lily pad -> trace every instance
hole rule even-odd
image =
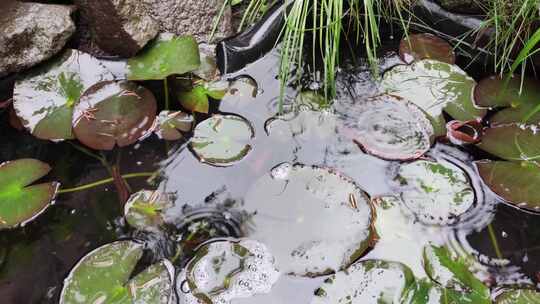
[[[79,104],[76,106],[73,118],[74,133],[79,141],[95,150],[111,150],[117,145],[121,147],[136,143],[152,126],[156,115],[157,107],[156,100],[151,92],[145,88],[133,82],[125,81],[106,81],[94,85],[81,96]]]
[[[413,63],[410,65],[398,65],[385,73],[380,87],[387,93],[399,96],[414,103],[427,113],[436,122],[444,127],[444,122],[443,111],[455,119],[463,121],[475,120],[479,120],[486,114],[486,110],[478,108],[473,104],[473,89],[476,82],[457,66],[434,60],[424,59]]]
[[[171,266],[167,261],[151,266],[130,280],[133,271],[143,252],[143,245],[132,241],[118,241],[100,247],[89,253],[78,262],[65,280],[60,299],[59,304],[76,303],[109,303],[113,304],[128,303],[150,303],[169,304],[173,295],[172,286],[173,278],[171,272]]]
[[[406,266],[400,263],[394,262],[388,262],[380,260],[366,260],[351,265],[347,270],[339,272],[327,279],[323,284],[316,292],[310,304],[333,304],[338,303],[371,304],[392,304],[402,303],[405,298],[407,290],[415,283],[415,278],[411,270]]]
[[[465,259],[461,258],[453,257],[446,247],[439,247],[430,245],[425,247],[423,256],[424,260],[424,266],[427,274],[433,281],[437,282],[443,287],[466,293],[474,300],[470,303],[491,303],[489,288],[485,285],[470,272],[467,266]]]
[[[454,290],[453,289],[445,288],[434,282],[424,278],[416,282],[414,286],[410,288],[406,300],[402,303],[415,304],[468,304],[475,303],[476,298],[471,294]]]
[[[430,121],[422,111],[413,103],[391,95],[380,95],[360,104],[359,116],[357,118],[356,134],[355,141],[367,152],[381,158],[389,160],[408,160],[418,158],[428,151],[431,146],[434,134],[434,130]]]
[[[55,197],[60,184],[56,182],[45,183],[34,185],[29,185],[45,176],[51,169],[49,165],[38,160],[32,159],[18,159],[20,160],[11,161],[0,164],[0,230],[8,228],[13,228],[31,221],[44,211],[51,203]]]
[[[156,124],[154,130],[158,137],[162,139],[172,141],[179,140],[183,138],[182,132],[187,132],[191,131],[194,120],[193,116],[192,116],[180,111],[175,112],[167,111],[161,111],[156,120]]]
[[[212,83],[200,84],[193,87],[191,91],[181,92],[178,96],[181,105],[188,110],[195,112],[204,113],[209,113],[209,97],[216,100],[220,100],[224,97],[228,90],[228,84],[225,82],[214,82]]]
[[[163,212],[172,206],[171,198],[166,194],[159,191],[141,190],[131,196],[124,206],[124,212],[126,220],[131,227],[143,230],[152,230],[164,224]]]
[[[402,188],[401,197],[404,203],[417,217],[421,221],[428,224],[435,224],[446,225],[455,223],[460,216],[470,210],[475,201],[475,192],[466,173],[460,168],[454,164],[443,159],[435,161],[423,160],[418,160],[412,163],[402,164],[399,168],[396,178]]]
[[[511,203],[519,207],[533,211],[540,212],[540,189],[538,186],[540,182],[540,168],[537,163],[529,162],[516,162],[494,161],[480,161],[475,163],[478,169],[479,174],[486,185],[495,193],[506,201]]]
[[[373,215],[368,196],[349,178],[330,169],[305,165],[284,163],[276,167],[256,181],[246,195],[244,209],[250,215],[250,221],[244,224],[249,237],[265,243],[276,257],[278,268],[284,273],[301,276],[313,277],[331,273],[346,268],[360,257],[370,245],[373,231],[372,226]]]
[[[113,75],[95,58],[88,54],[75,50],[68,50],[63,54],[52,61],[29,72],[16,82],[14,89],[14,107],[17,114],[21,119],[25,127],[35,136],[42,139],[58,140],[74,138],[72,131],[72,119],[73,109],[82,93],[91,86],[98,82],[115,79]]]
[[[497,76],[491,76],[480,81],[476,87],[474,93],[475,103],[479,106],[487,108],[498,108],[503,107],[504,109],[496,113],[490,120],[491,125],[494,126],[512,123],[529,123],[531,124],[540,122],[540,108],[537,101],[540,100],[540,81],[528,78],[522,79],[520,77],[504,78]]]
[[[498,157],[508,160],[519,161],[523,160],[528,161],[532,161],[537,160],[540,156],[540,137],[538,133],[538,127],[534,125],[529,126],[525,125],[520,125],[513,124],[509,125],[503,125],[486,129],[482,138],[482,140],[477,146],[483,150]]]
[[[200,65],[200,57],[198,45],[195,39],[191,36],[186,36],[178,37],[168,33],[163,33],[146,47],[140,54],[128,60],[128,71],[127,76],[128,80],[160,80],[174,74],[184,74],[198,69]]]
[[[216,166],[229,166],[242,159],[248,154],[251,149],[250,143],[255,136],[253,128],[249,122],[241,117],[233,115],[225,115],[217,114],[209,118],[198,124],[194,131],[194,135],[190,144],[193,151],[200,161]]]
[[[248,298],[257,294],[269,293],[272,287],[277,282],[279,273],[274,264],[274,258],[264,245],[253,240],[231,241],[224,240],[210,243],[200,248],[195,256],[188,264],[186,268],[185,277],[190,294],[185,297],[193,299],[191,301],[183,300],[184,303],[229,303],[232,299]],[[192,301],[196,299],[200,301]]]
[[[506,291],[497,297],[495,303],[498,304],[540,304],[540,293],[534,290],[522,289],[516,290]]]
[[[401,40],[399,48],[399,56],[405,63],[409,64],[415,61],[425,59],[431,59],[450,64],[455,64],[456,57],[452,46],[446,41],[432,34],[426,33],[422,33],[420,34],[411,34]]]

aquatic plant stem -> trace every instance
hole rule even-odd
[[[503,256],[499,246],[498,243],[494,230],[491,224],[488,224],[488,232],[494,249],[497,257],[499,259],[503,259]]]
[[[102,180],[87,184],[79,186],[73,188],[61,189],[58,192],[58,194],[62,194],[76,192],[86,190],[97,187],[102,185],[109,184],[114,182],[114,178],[110,178],[104,179]],[[138,178],[145,177],[151,177],[155,175],[155,172],[143,172],[139,173],[135,173],[127,174],[120,176],[124,179]]]
[[[168,79],[167,77],[163,79],[164,85],[165,103],[165,110],[169,110],[170,109],[169,92],[168,83]]]

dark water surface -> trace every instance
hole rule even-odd
[[[274,51],[236,74],[251,76],[259,85],[257,98],[228,96],[221,103],[219,112],[237,114],[249,120],[255,131],[255,137],[251,143],[252,149],[246,158],[232,166],[223,168],[201,163],[190,150],[186,142],[167,146],[155,138],[150,138],[132,147],[122,150],[121,173],[160,171],[160,175],[155,184],[158,189],[175,194],[175,207],[166,214],[170,227],[164,234],[140,233],[129,228],[123,219],[123,210],[112,185],[99,187],[92,190],[60,195],[53,207],[35,221],[20,229],[0,232],[0,303],[56,303],[64,279],[74,264],[89,251],[103,244],[122,238],[136,238],[145,240],[148,246],[147,262],[165,257],[172,258],[176,250],[176,241],[183,238],[190,223],[206,219],[214,225],[216,237],[255,237],[275,250],[296,236],[279,227],[293,224],[299,218],[264,218],[264,212],[247,228],[244,217],[245,211],[256,211],[273,195],[257,182],[280,164],[306,164],[332,168],[351,178],[372,197],[396,194],[392,178],[397,163],[385,161],[363,153],[353,141],[355,134],[355,104],[377,93],[377,86],[367,65],[343,70],[339,76],[339,96],[332,110],[316,111],[304,109],[281,120],[270,120],[278,111],[279,82],[276,78],[279,57]],[[427,156],[448,161],[466,171],[475,189],[476,201],[474,207],[455,225],[427,225],[398,210],[378,213],[377,228],[381,237],[379,241],[362,259],[375,258],[403,262],[419,277],[425,276],[421,263],[421,249],[429,242],[448,245],[460,255],[476,257],[473,268],[481,278],[492,284],[538,283],[540,267],[540,228],[538,215],[529,214],[499,202],[479,180],[471,164],[472,160],[484,157],[478,152],[437,142]],[[79,152],[67,143],[50,143],[37,140],[25,133],[16,131],[7,125],[7,112],[0,115],[0,162],[25,157],[40,159],[52,165],[54,171],[47,178],[59,180],[65,188],[107,178],[108,174],[99,162]],[[236,304],[244,303],[271,304],[282,303],[309,303],[313,293],[325,278],[300,278],[283,274],[270,293],[232,301]],[[400,62],[398,57],[391,51],[385,57],[381,65],[382,71]],[[133,191],[156,188],[140,179],[129,181]],[[495,238],[504,258],[498,260],[494,247]],[[174,263],[179,266],[190,257],[188,251]],[[482,75],[483,71],[469,71],[475,78]]]

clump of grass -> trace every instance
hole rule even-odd
[[[515,70],[512,66],[513,60],[520,49],[522,49],[533,36],[535,29],[535,25],[538,21],[540,17],[538,4],[538,0],[514,0],[510,1],[504,0],[490,0],[486,2],[484,9],[487,13],[487,17],[478,31],[478,33],[482,33],[488,30],[493,30],[492,36],[486,47],[490,51],[494,54],[495,68],[496,73],[504,74],[505,72]],[[517,59],[523,67],[523,72],[531,56],[523,56]]]

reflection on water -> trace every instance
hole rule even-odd
[[[287,179],[292,168],[278,167],[279,171],[271,170],[280,164],[304,164],[332,168],[351,179],[376,202],[378,241],[361,259],[382,259],[405,263],[420,277],[425,276],[421,261],[421,250],[426,243],[449,244],[458,255],[475,257],[474,269],[481,278],[490,283],[535,282],[540,260],[538,217],[498,203],[478,179],[471,162],[475,155],[461,148],[438,144],[430,152],[430,156],[450,162],[466,172],[474,189],[476,200],[471,209],[450,225],[425,225],[396,198],[388,198],[399,194],[392,179],[398,163],[385,161],[363,153],[353,140],[356,135],[356,104],[377,92],[377,86],[367,67],[343,71],[339,76],[339,97],[332,109],[320,112],[308,110],[276,118],[280,82],[276,79],[278,55],[274,52],[237,74],[247,74],[258,82],[257,97],[234,95],[226,96],[220,106],[220,112],[240,115],[252,124],[255,136],[250,142],[252,149],[243,159],[228,167],[217,167],[201,163],[191,150],[188,142],[172,148],[165,160],[163,144],[151,139],[124,153],[125,173],[161,167],[162,181],[157,188],[174,195],[175,205],[164,214],[170,226],[163,235],[134,232],[123,222],[121,209],[110,187],[60,197],[55,207],[25,229],[0,234],[0,245],[9,248],[4,264],[0,248],[0,299],[9,299],[8,303],[55,303],[64,277],[82,255],[101,244],[123,237],[143,238],[154,253],[148,259],[167,257],[174,260],[179,270],[200,243],[209,238],[250,236],[270,247],[289,242],[288,222],[266,221],[271,227],[249,225],[250,214],[270,206],[257,206],[257,203],[277,203],[265,197],[257,197],[258,183],[261,178]],[[55,175],[77,184],[95,180],[107,175],[97,163],[82,156],[70,157],[71,150],[67,144],[47,144],[39,156],[24,149],[16,154],[14,146],[2,147],[0,156],[6,159],[24,156],[41,158],[55,165]],[[309,303],[325,277],[307,278],[282,274],[270,292],[250,298],[233,299],[232,304],[272,304]],[[178,255],[176,242],[189,239],[191,246]],[[2,133],[0,140],[22,143],[25,139]],[[333,229],[330,234],[339,236],[339,228],[347,229],[347,225],[326,227],[321,222],[321,228]],[[396,55],[384,59],[383,65],[386,69],[398,61]],[[190,232],[206,226],[205,232],[193,236]],[[134,191],[149,185],[131,183]],[[22,287],[33,285],[32,293],[26,293]],[[274,231],[275,240],[264,239],[261,235],[269,236]],[[271,252],[276,257],[280,252]]]

